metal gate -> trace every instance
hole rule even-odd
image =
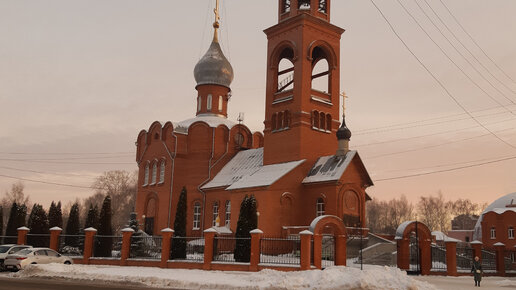
[[[415,231],[414,231],[410,233],[409,246],[409,251],[410,255],[409,260],[409,271],[407,271],[407,274],[412,275],[420,275],[421,273],[421,253],[419,244],[419,240],[417,228],[417,221],[416,224]]]

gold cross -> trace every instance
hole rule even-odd
[[[220,18],[219,9],[219,0],[216,0],[216,6],[214,10],[215,16],[215,24],[213,25],[218,25],[219,23]]]
[[[340,94],[343,98],[342,106],[343,114],[344,116],[345,114],[345,110],[346,108],[345,103],[347,98],[349,98],[344,91]]]

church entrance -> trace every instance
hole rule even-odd
[[[318,217],[312,221],[309,229],[313,234],[313,258],[314,266],[320,269],[335,265],[340,266],[346,266],[346,242],[347,238],[346,228],[342,220],[336,216],[328,215]]]

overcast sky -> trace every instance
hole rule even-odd
[[[0,195],[17,180],[5,176],[80,186],[73,188],[25,181],[26,191],[34,201],[48,205],[51,200],[71,201],[92,194],[90,186],[94,178],[105,171],[118,169],[135,170],[134,143],[140,130],[147,129],[153,121],[180,121],[194,116],[196,95],[193,67],[209,46],[212,30],[214,0],[181,1],[169,0],[0,0],[0,176]],[[447,199],[468,198],[480,202],[489,202],[516,189],[516,149],[499,140],[516,146],[516,19],[516,0],[442,0],[460,23],[494,62],[490,61],[458,25],[439,0],[400,0],[434,40],[464,72],[460,71],[427,36],[395,0],[375,0],[398,34],[458,102],[498,138],[482,128],[443,90],[399,40],[369,0],[333,0],[331,9],[332,23],[346,29],[342,39],[341,64],[341,88],[350,97],[347,102],[347,122],[353,133],[351,147],[358,150],[376,185],[367,191],[374,198],[389,199],[405,194],[411,201],[441,190]],[[222,0],[221,40],[223,48],[234,68],[233,96],[229,105],[229,118],[235,120],[239,112],[245,112],[245,124],[255,131],[263,130],[265,91],[266,38],[262,30],[277,23],[277,0]],[[504,159],[512,159],[464,169],[403,179],[386,179],[451,169]],[[445,34],[444,38],[415,3],[420,5]],[[443,24],[447,25],[463,43],[458,43]],[[430,4],[443,22],[436,18],[425,2]],[[453,41],[460,54],[445,39]]]

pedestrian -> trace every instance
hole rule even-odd
[[[476,286],[480,287],[480,283],[482,278],[482,266],[479,260],[479,256],[475,256],[472,266],[471,272],[472,272],[474,276],[475,286]]]

